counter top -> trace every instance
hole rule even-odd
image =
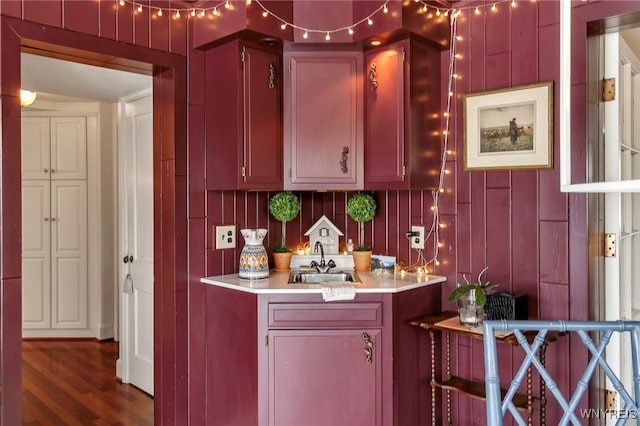
[[[322,293],[322,284],[302,284],[298,283],[288,284],[289,272],[278,272],[270,271],[269,278],[256,280],[242,279],[236,274],[214,276],[200,278],[202,283],[258,294],[263,293],[279,294],[306,293]],[[442,282],[447,279],[443,276],[409,273],[402,275],[396,274],[395,276],[374,274],[369,272],[356,272],[361,281],[354,283],[356,293],[396,293]]]

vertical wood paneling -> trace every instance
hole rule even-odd
[[[463,56],[469,58],[467,78],[470,80],[469,92],[476,92],[486,90],[485,78],[486,72],[486,45],[483,41],[485,37],[485,17],[483,12],[483,16],[473,16],[469,18],[469,32],[461,32],[463,39],[460,50]]]
[[[188,190],[189,196],[188,200],[189,218],[205,217],[205,199],[206,195],[205,184],[205,148],[204,109],[202,106],[188,105]]]
[[[0,281],[0,305],[2,345],[2,357],[0,357],[0,385],[3,391],[2,398],[3,405],[0,414],[0,424],[16,425],[21,423],[21,410],[22,404],[21,391],[22,362],[21,353],[22,324],[21,307],[21,278],[15,278],[4,279],[4,276]],[[11,346],[15,350],[8,350]]]
[[[161,161],[161,181],[159,185],[162,188],[161,207],[164,213],[159,219],[159,226],[162,230],[160,238],[161,246],[166,253],[165,256],[177,256],[177,253],[171,253],[171,248],[175,246],[177,237],[176,233],[178,230],[176,227],[177,221],[176,212],[173,207],[176,206],[176,195],[172,189],[176,186],[175,168],[172,160]],[[173,285],[166,285],[161,287],[161,299],[163,303],[175,306],[175,289]],[[162,275],[173,283],[175,279],[175,267],[174,262],[162,262]]]
[[[511,243],[510,193],[509,189],[487,189],[486,241],[486,264],[489,269],[485,274],[484,279],[492,281],[497,281],[504,284],[504,291],[509,291],[511,286],[511,272],[510,268],[511,248]],[[477,270],[478,274],[481,269]]]
[[[62,0],[31,0],[22,2],[23,7],[24,19],[25,20],[58,27],[62,27]]]
[[[0,1],[0,13],[4,16],[10,16],[18,18],[22,17],[22,0],[11,0],[7,1]]]
[[[100,0],[100,5],[99,20],[100,18],[99,36],[103,38],[111,39],[115,39],[117,34],[116,29],[117,7],[115,1],[105,0]]]
[[[204,93],[205,83],[205,60],[204,51],[191,47],[188,52],[188,64],[189,62],[187,83],[188,89],[188,96],[189,104],[203,106],[205,105],[205,97]],[[193,31],[189,31],[189,36],[191,40],[193,37]],[[190,45],[192,45],[192,41],[190,41]]]
[[[95,1],[75,1],[63,0],[63,22],[64,28],[92,35],[98,35],[99,31],[99,25],[100,21],[99,17],[100,3]]]
[[[398,260],[407,264],[411,264],[412,257],[414,252],[409,247],[409,243],[404,234],[410,229],[412,224],[409,216],[407,212],[411,211],[409,207],[411,200],[410,192],[404,191],[397,191],[393,192],[389,192],[396,198],[396,203],[397,207],[394,211],[394,216],[389,216],[389,226],[393,226],[394,222],[398,228],[398,241],[397,245],[389,245],[388,250],[391,255],[396,252],[398,253]],[[394,217],[397,219],[394,221]]]
[[[511,9],[507,3],[495,4],[496,10],[492,11],[490,7],[484,7],[485,25],[485,37],[483,41],[485,42],[485,52],[487,57],[489,57],[509,51],[510,47],[510,21]],[[488,78],[491,73],[487,73]]]
[[[206,361],[207,357],[205,336],[206,332],[206,321],[205,284],[200,283],[200,277],[193,274],[191,283],[189,285],[189,393],[189,425],[205,426],[206,422],[206,376],[202,373],[206,371]],[[189,231],[195,233],[202,230],[195,224]],[[199,268],[194,267],[194,273]],[[203,253],[205,249],[201,249]]]
[[[132,43],[133,41],[133,29],[134,15],[131,4],[126,4],[123,6],[117,6],[117,23],[116,21],[117,34],[116,39],[123,42]]]
[[[151,31],[150,36],[151,40],[151,48],[165,51],[169,49],[169,43],[170,33],[169,35],[170,22],[172,19],[176,19],[173,14],[165,13],[161,16],[158,16],[155,12],[151,17]],[[153,5],[156,2],[152,2]]]
[[[512,183],[512,210],[511,214],[512,226],[511,242],[512,248],[511,256],[512,260],[512,289],[516,289],[520,293],[529,294],[529,314],[531,318],[537,318],[538,314],[537,302],[533,296],[538,293],[538,244],[539,240],[538,229],[538,218],[537,209],[531,208],[532,200],[538,201],[537,193],[538,187],[537,171],[523,171],[513,174]]]
[[[510,71],[509,67],[510,63],[510,56],[508,52],[502,52],[504,53],[499,53],[486,57],[486,90],[494,90],[504,88],[510,86]]]
[[[12,225],[21,223],[21,210],[15,208],[15,203],[21,201],[21,164],[19,160],[21,156],[21,148],[19,144],[9,142],[19,140],[21,129],[12,123],[20,123],[21,112],[18,99],[14,96],[0,96],[0,110],[2,114],[2,132],[0,136],[1,181],[3,182],[0,197],[1,219],[0,224],[2,237],[0,241],[0,256],[2,279],[21,277],[21,227]],[[3,55],[4,60],[9,56]]]
[[[149,5],[149,0],[143,0],[136,3],[143,5],[143,7],[141,11],[134,9],[133,16],[133,29],[134,33],[133,38],[133,43],[140,46],[150,47],[150,29],[151,11],[148,7],[144,7]]]
[[[516,8],[512,9],[511,16],[512,20],[511,31],[511,81],[512,85],[519,85],[528,84],[537,81],[538,75],[537,61],[538,55],[538,47],[537,38],[531,36],[531,28],[537,28],[537,17],[538,8],[536,2],[518,2]],[[552,55],[552,52],[545,52],[545,55]]]
[[[175,221],[174,246],[186,248],[183,250],[175,250],[175,262],[170,262],[174,265],[175,271],[188,271],[188,231],[187,208],[187,177],[179,175],[175,177],[175,186],[173,198],[174,206],[181,206],[175,209]],[[187,292],[187,275],[178,273],[175,279],[175,291],[180,292]],[[166,199],[172,197],[165,194]],[[186,311],[186,304],[184,308]]]
[[[169,50],[174,53],[186,56],[187,52],[188,30],[189,22],[191,18],[187,18],[186,14],[180,18],[172,19],[170,22],[170,41]],[[177,3],[176,6],[180,8],[182,3]]]
[[[540,224],[540,280],[546,282],[555,283],[568,284],[568,266],[569,268],[568,260],[568,226],[567,222],[558,222],[542,221]],[[568,314],[564,309],[563,314]]]

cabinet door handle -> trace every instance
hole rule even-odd
[[[344,174],[348,173],[348,167],[347,162],[348,164],[348,158],[349,148],[348,146],[344,146],[342,150],[341,157],[340,166],[341,164],[341,170]]]
[[[48,216],[47,218],[46,216],[44,219],[45,222],[48,222],[49,220]]]
[[[373,360],[373,343],[368,333],[364,332],[363,332],[361,336],[365,343],[365,348],[364,346],[363,351],[365,355],[365,360],[366,364],[371,364]]]
[[[370,68],[369,78],[371,82],[372,87],[377,90],[378,84],[377,77],[377,73],[376,71],[377,67],[376,63],[371,63]]]
[[[276,72],[275,67],[273,63],[270,63],[269,66],[268,89],[274,89],[275,87]]]
[[[50,221],[51,219],[51,222],[55,222],[56,220],[56,218],[55,217],[51,217]]]
[[[56,172],[55,171],[54,169],[51,169],[51,172],[52,174]]]
[[[46,168],[45,167],[44,172],[45,174],[49,172],[50,171]]]

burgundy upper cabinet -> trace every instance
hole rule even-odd
[[[235,40],[209,50],[205,53],[206,139],[206,185],[209,190],[281,190],[283,185],[282,142],[282,63],[281,50],[241,40]]]
[[[434,189],[438,187],[441,159],[441,124],[440,53],[438,49],[414,40],[408,39],[365,52],[365,188],[372,190],[401,189]]]
[[[362,76],[362,51],[322,51],[317,49],[312,51],[284,51],[285,65],[289,69],[285,71],[284,104],[285,125],[284,134],[284,147],[285,189],[302,190],[355,190],[363,188]]]

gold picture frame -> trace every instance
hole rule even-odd
[[[464,170],[495,170],[551,168],[553,163],[553,82],[540,83],[463,95],[464,111]]]

